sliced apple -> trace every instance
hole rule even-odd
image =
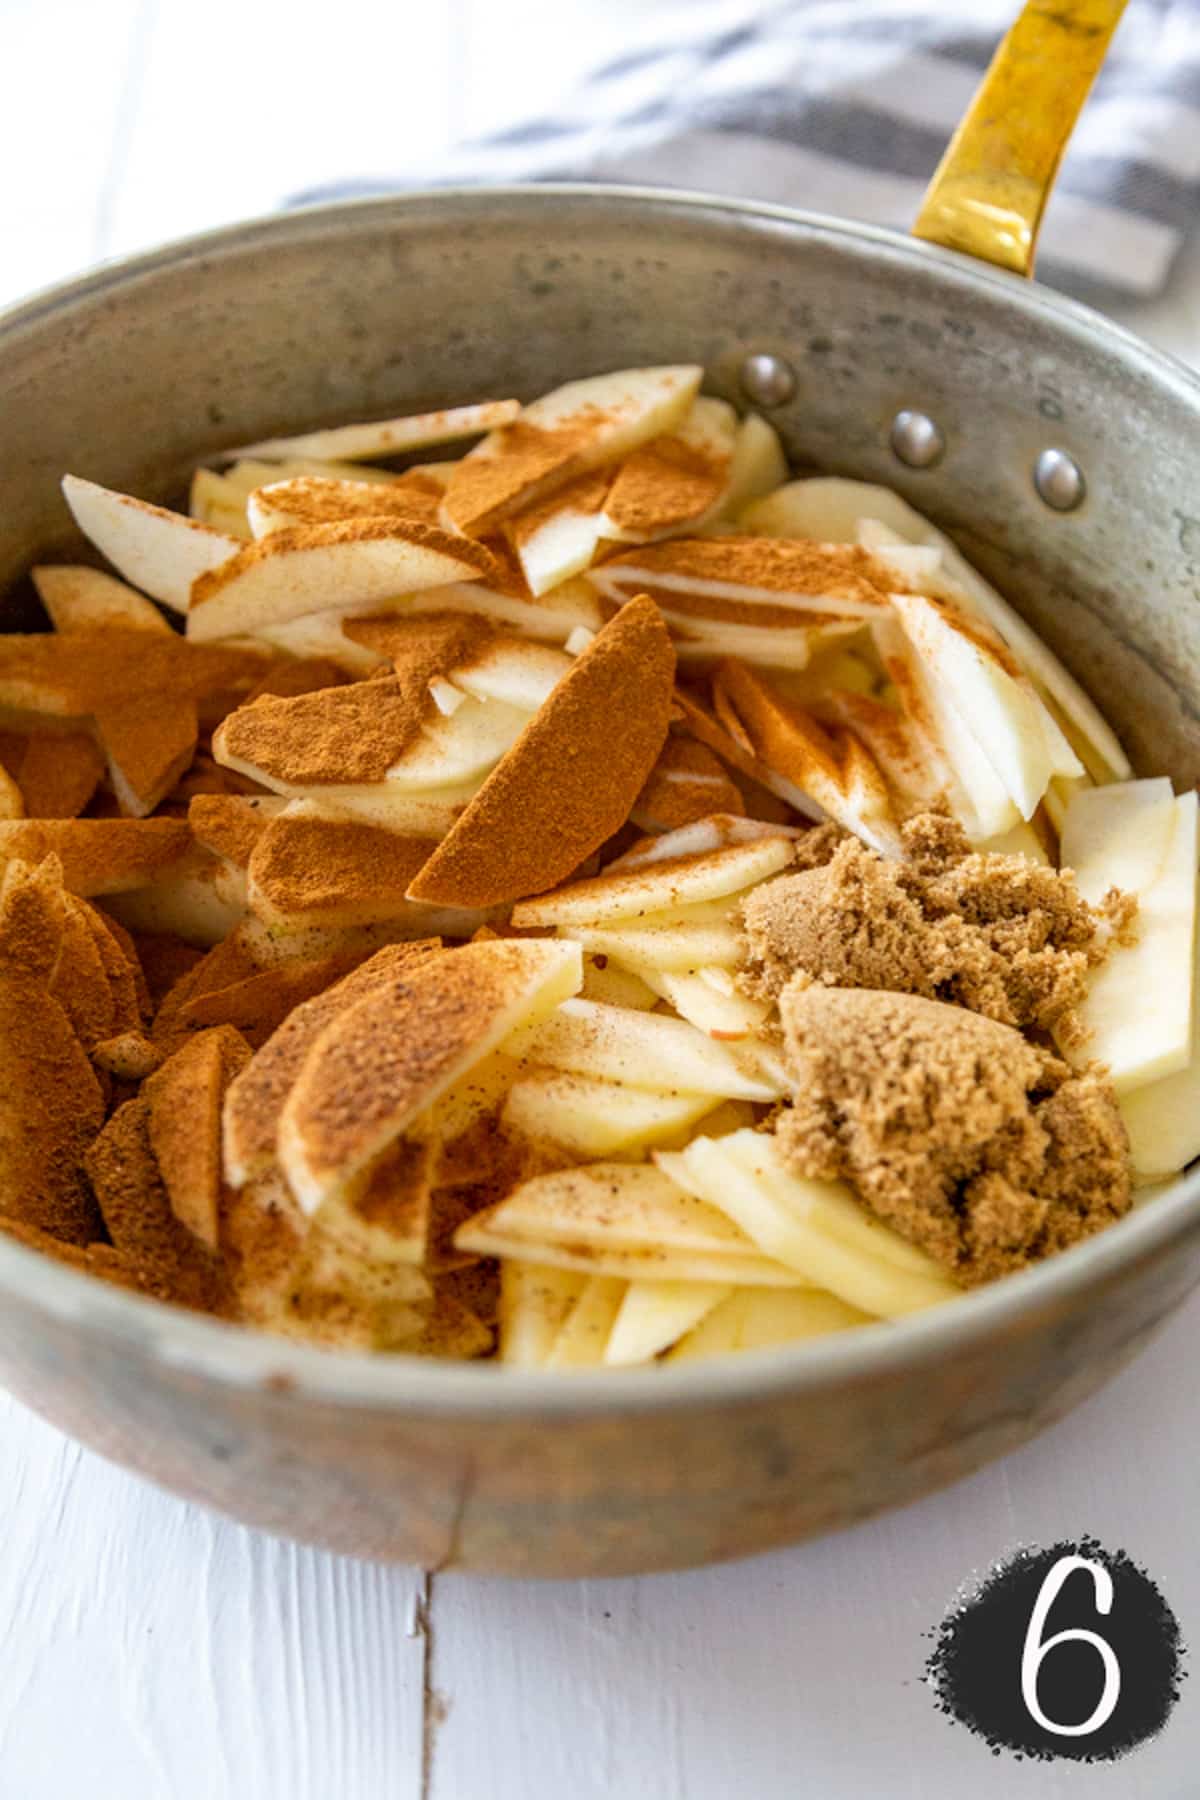
[[[185,858],[191,846],[191,832],[185,820],[79,819],[43,820],[0,821],[0,866],[14,859],[36,863],[51,855],[61,858],[64,881],[70,891],[85,898],[107,896],[144,886]]]
[[[500,1203],[477,1214],[457,1229],[456,1247],[474,1254],[518,1259],[549,1267],[618,1277],[779,1286],[798,1285],[793,1271],[763,1255],[722,1211],[699,1200],[652,1165],[606,1162],[544,1175],[525,1182]]]
[[[548,645],[520,640],[504,635],[487,642],[448,672],[448,680],[461,691],[479,700],[491,700],[532,713],[548,699],[555,686],[566,675],[572,664],[572,656]]]
[[[739,992],[730,976],[729,968],[720,966],[702,965],[693,971],[681,972],[647,968],[641,979],[672,1006],[679,1016],[718,1041],[735,1043],[754,1038],[765,1024],[769,1015],[768,1006]]]
[[[660,996],[640,977],[607,957],[601,955],[594,957],[585,956],[583,982],[580,997],[600,1003],[642,1011],[654,1009]]]
[[[978,743],[1023,819],[1031,818],[1053,777],[1076,778],[1085,771],[1008,649],[989,631],[983,631],[948,603],[934,601],[922,595],[896,593],[891,601],[909,640],[930,677]]]
[[[433,483],[428,488],[399,480],[386,484],[308,477],[271,482],[253,491],[246,502],[246,517],[254,539],[260,539],[280,530],[388,517],[437,525],[438,489]]]
[[[255,1056],[246,1070],[233,1082],[224,1104],[224,1178],[237,1189],[264,1175],[275,1161],[277,1136],[281,1111],[311,1049],[331,1022],[366,997],[382,991],[395,992],[419,960],[441,951],[437,941],[387,946],[332,985],[294,1008]]]
[[[750,412],[740,423],[734,445],[727,489],[720,506],[720,517],[736,518],[744,506],[786,482],[788,473],[787,461],[777,433],[773,427],[759,415]]]
[[[595,1275],[589,1277],[566,1317],[546,1357],[545,1366],[559,1370],[598,1367],[605,1361],[605,1350],[626,1291],[626,1282],[609,1277]]]
[[[653,1361],[695,1327],[734,1291],[728,1284],[647,1280],[630,1283],[621,1301],[604,1350],[603,1361],[607,1366],[634,1366]]]
[[[447,905],[482,906],[505,903],[553,888],[623,824],[666,738],[672,702],[675,654],[656,608],[649,600],[628,606],[588,645],[507,751],[409,889],[409,898]],[[619,730],[619,752],[614,754],[614,724]]]
[[[281,530],[246,546],[235,542],[235,551],[218,566],[199,576],[191,587],[187,636],[197,642],[253,633],[315,613],[329,613],[332,595],[337,612],[364,612],[395,596],[479,579],[493,567],[491,556],[483,547],[420,522],[399,518],[362,520]]]
[[[499,1336],[498,1361],[513,1367],[543,1367],[565,1319],[584,1288],[587,1277],[581,1273],[506,1258],[501,1262],[498,1313]]]
[[[675,1142],[719,1102],[714,1094],[678,1091],[668,1094],[619,1085],[606,1080],[550,1068],[531,1068],[511,1088],[501,1118],[508,1129],[532,1141],[552,1145],[580,1159],[642,1156],[650,1147]]]
[[[221,566],[243,548],[242,539],[209,528],[192,519],[69,474],[62,481],[63,494],[79,528],[123,576],[146,594],[180,612],[187,612],[193,583],[201,576]]]
[[[485,581],[470,585],[454,585],[404,599],[405,613],[452,611],[480,615],[518,636],[547,644],[562,645],[579,627],[595,632],[604,627],[609,613],[585,577],[577,577],[561,583],[539,603],[516,594],[502,592]]]
[[[505,534],[519,562],[531,595],[540,596],[589,567],[608,522],[604,507],[610,479],[606,471],[594,471],[578,477],[558,491],[522,511],[505,523]]]
[[[719,536],[676,539],[627,551],[596,566],[587,578],[600,594],[617,604],[646,591],[691,628],[722,634],[729,627],[750,626],[783,632],[789,627],[869,621],[885,612],[888,585],[882,568],[859,546],[802,544],[788,539],[769,541],[754,536]]]
[[[338,927],[370,924],[413,915],[414,907],[404,899],[405,887],[433,850],[432,840],[408,837],[361,822],[324,818],[307,808],[298,812],[289,807],[283,814],[266,822],[248,861],[248,905],[263,922],[293,927],[313,925]]]
[[[1133,772],[1118,739],[1080,685],[1012,607],[962,555],[951,539],[889,488],[840,478],[816,478],[793,482],[756,502],[741,515],[744,528],[767,536],[792,535],[828,542],[857,543],[862,520],[878,520],[906,542],[938,549],[944,575],[1005,640],[1029,674],[1049,694],[1089,742],[1114,777],[1125,780]]]
[[[1154,1183],[1181,1172],[1200,1155],[1200,1058],[1197,1054],[1197,1040],[1200,1036],[1200,957],[1193,959],[1192,1041],[1188,1064],[1175,1073],[1141,1085],[1120,1097],[1120,1108],[1129,1136],[1132,1165],[1138,1184]]]
[[[136,868],[126,878],[122,873],[120,885],[104,889],[106,908],[127,930],[175,936],[203,948],[219,943],[240,923],[245,911],[245,875],[196,844],[168,864],[134,879]],[[110,821],[72,821],[81,825],[135,824],[148,826],[186,822],[154,819]],[[117,881],[117,870],[109,864],[108,880]]]
[[[521,412],[520,402],[508,399],[484,402],[374,422],[356,423],[289,436],[270,438],[222,454],[224,458],[257,458],[270,461],[301,458],[354,462],[400,454],[495,430],[516,418]]]
[[[80,565],[42,565],[31,570],[34,586],[57,632],[67,632],[115,628],[168,634],[172,629],[156,606],[133,588],[102,572]]]
[[[894,617],[875,627],[884,664],[917,741],[925,747],[931,768],[935,769],[955,815],[974,844],[1003,835],[1021,822],[1018,808],[980,744],[950,699],[944,685],[936,681]]]
[[[608,955],[646,979],[643,970],[687,972],[707,967],[735,968],[741,956],[741,938],[731,916],[731,902],[709,902],[647,915],[635,921],[611,926],[559,926],[560,935],[572,937],[591,955]]]
[[[280,1116],[277,1144],[279,1161],[300,1204],[311,1214],[329,1196],[341,1191],[472,1065],[488,1054],[521,1023],[548,1012],[582,985],[582,960],[577,946],[550,941],[497,940],[473,943],[419,963],[392,989],[367,997],[329,1023],[309,1051]],[[371,1080],[361,1080],[363,1044],[373,1046]]]
[[[477,534],[487,532],[522,508],[538,501],[573,477],[612,462],[679,423],[695,397],[703,372],[697,365],[627,370],[570,382],[525,407],[518,417],[490,434],[458,463],[450,476],[442,516],[450,528]]]
[[[808,1284],[823,1287],[851,1306],[878,1317],[894,1317],[938,1303],[961,1292],[933,1262],[886,1227],[868,1218],[843,1184],[808,1180],[792,1173],[784,1163],[771,1136],[750,1130],[715,1139],[698,1139],[678,1153],[658,1152],[657,1164],[681,1186],[725,1212],[765,1253],[795,1270]]]
[[[860,739],[843,728],[822,725],[811,713],[785,698],[764,674],[732,658],[722,663],[714,680],[714,699],[721,722],[732,735],[746,742],[767,786],[804,812],[806,800],[884,855],[899,856],[901,841],[888,787],[879,768]]]
[[[676,430],[644,444],[620,465],[605,498],[599,535],[610,541],[641,543],[699,524],[720,511],[727,495],[738,428],[737,414],[727,402],[704,397],[697,399]]]
[[[736,1291],[703,1318],[699,1325],[676,1345],[667,1358],[668,1362],[702,1360],[733,1352],[773,1348],[826,1335],[873,1322],[871,1316],[820,1290],[802,1288],[778,1290],[745,1288]]]
[[[663,841],[663,855],[615,863],[598,876],[577,882],[513,908],[513,924],[519,927],[583,926],[644,923],[643,917],[683,906],[726,898],[783,870],[795,857],[794,834],[770,828],[763,834],[716,848],[689,850],[688,843],[705,842],[703,837],[684,838],[682,832],[670,834],[674,842]]]
[[[653,1013],[631,1011],[573,998],[536,1026],[526,1027],[504,1044],[509,1055],[553,1068],[669,1095],[679,1091],[769,1103],[779,1099],[783,1090],[743,1069],[732,1052],[682,1020]]]
[[[1113,885],[1137,897],[1136,944],[1116,947],[1092,977],[1080,1014],[1087,1040],[1064,1051],[1077,1064],[1096,1059],[1106,1064],[1119,1095],[1185,1070],[1191,1058],[1193,1037],[1193,966],[1196,926],[1197,801],[1194,790],[1176,799],[1165,779],[1116,784],[1077,793],[1068,808],[1062,833],[1062,863],[1074,869],[1082,897],[1096,904]]]

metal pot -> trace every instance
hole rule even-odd
[[[27,303],[0,320],[0,584],[65,540],[58,480],[65,468],[141,494],[170,496],[199,455],[278,430],[512,392],[531,394],[567,377],[641,362],[699,360],[714,392],[738,400],[746,355],[771,352],[794,370],[796,391],[770,412],[797,463],[889,483],[941,522],[1020,607],[1108,711],[1142,773],[1200,775],[1200,504],[1194,495],[1200,380],[1092,314],[1003,272],[909,239],[770,207],[635,190],[540,189],[424,195],[303,212],[210,235],[94,274]],[[1193,1177],[1091,1242],[948,1309],[799,1347],[697,1367],[568,1376],[323,1353],[163,1307],[90,1280],[0,1239],[0,1379],[30,1405],[95,1448],[181,1493],[273,1531],[364,1555],[515,1574],[588,1575],[683,1566],[778,1546],[913,1499],[1021,1443],[1104,1382],[1131,1357],[1200,1278],[1200,1179]],[[892,450],[891,422],[906,408],[936,420],[946,449],[934,468],[908,468]],[[1071,454],[1087,482],[1083,504],[1061,513],[1040,497],[1032,472],[1047,448]]]

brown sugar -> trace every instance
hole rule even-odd
[[[1111,1085],[1096,1069],[1077,1074],[1008,1026],[958,1007],[907,994],[796,983],[785,990],[780,1003],[793,1102],[776,1123],[779,1143],[792,1167],[810,1178],[847,1180],[870,1209],[969,1285],[1006,1274],[1089,1235],[1122,1215],[1131,1204],[1127,1140]]]
[[[796,976],[831,987],[884,989],[957,1004],[1008,1026],[1056,1033],[1064,1043],[1078,1039],[1077,1011],[1090,973],[1129,931],[1135,902],[1113,894],[1097,909],[1080,898],[1073,875],[1014,856],[972,851],[951,819],[921,814],[902,828],[907,861],[890,861],[848,837],[836,848],[827,864],[785,876],[751,893],[743,906],[748,986],[765,997],[775,996]]]

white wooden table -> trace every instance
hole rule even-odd
[[[12,1402],[0,1398],[0,1800],[375,1800],[733,1800],[942,1800],[942,1796],[1194,1800],[1200,1793],[1200,1679],[1192,1679],[1164,1737],[1114,1767],[1014,1765],[940,1717],[921,1679],[927,1638],[959,1584],[1017,1544],[1093,1534],[1145,1563],[1200,1646],[1200,1564],[1195,1546],[1200,1457],[1192,1371],[1200,1361],[1200,1299],[1130,1371],[1041,1441],[945,1494],[837,1538],[742,1565],[683,1576],[596,1584],[486,1583],[359,1564],[272,1541],[164,1496],[74,1446]],[[486,130],[547,101],[579,67],[661,24],[686,3],[582,0],[400,0],[286,7],[235,0],[0,0],[0,64],[7,76],[0,122],[0,302],[101,258],[273,206],[281,195],[340,175],[415,167],[466,131]],[[1200,251],[1191,251],[1168,297],[1129,319],[1159,342],[1200,362]],[[686,0],[689,19],[728,12],[730,0]]]

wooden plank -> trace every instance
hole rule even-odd
[[[464,1800],[468,1796],[642,1800],[901,1800],[970,1793],[972,1800],[1009,1800],[1018,1787],[1026,1800],[1181,1800],[1200,1758],[1200,1695],[1189,1682],[1166,1733],[1123,1762],[1100,1766],[1015,1765],[939,1715],[921,1678],[929,1639],[960,1585],[1021,1542],[1047,1544],[1089,1532],[1148,1566],[1186,1627],[1200,1617],[1200,1564],[1192,1553],[1196,1469],[1193,1369],[1200,1346],[1199,1300],[1130,1371],[1040,1441],[950,1491],[837,1537],[728,1568],[625,1582],[532,1584],[435,1579],[433,1681],[446,1710],[434,1740],[432,1800]]]
[[[158,1492],[71,1443],[6,1396],[0,1396],[0,1545],[0,1793],[27,1800],[57,1800],[76,1791],[96,1800],[414,1800],[421,1790],[424,1640],[416,1614],[424,1579],[417,1573],[333,1557],[254,1533]]]

